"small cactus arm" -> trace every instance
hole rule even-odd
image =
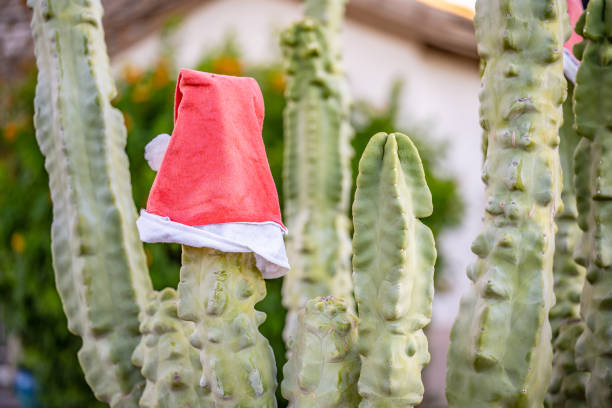
[[[35,100],[35,121],[37,141],[44,156],[53,204],[52,249],[56,283],[68,321],[70,331],[80,336],[84,342],[78,356],[87,381],[98,399],[109,403],[113,407],[137,407],[144,382],[139,370],[131,364],[130,358],[139,341],[139,314],[146,306],[148,294],[152,289],[143,248],[136,229],[136,210],[132,199],[127,157],[125,153],[126,132],[122,116],[110,103],[115,94],[101,23],[102,7],[99,0],[28,0],[33,10],[32,28],[39,74]]]
[[[193,323],[178,319],[177,308],[178,297],[174,289],[167,288],[159,292],[151,292],[150,299],[146,312],[140,327],[142,338],[132,357],[132,361],[136,366],[141,367],[141,371],[146,380],[146,386],[139,403],[140,408],[172,408],[179,407],[202,408],[213,408],[212,402],[209,397],[210,390],[199,386],[201,371],[198,351],[189,343],[188,338],[193,332],[194,327]]]
[[[549,384],[552,358],[551,333],[548,314],[554,302],[552,271],[555,241],[555,216],[561,209],[561,172],[558,148],[562,112],[561,105],[566,96],[566,84],[563,73],[562,54],[563,44],[570,31],[565,0],[479,0],[476,4],[475,24],[479,53],[482,59],[481,123],[487,138],[483,177],[488,198],[485,209],[484,230],[473,242],[472,251],[480,258],[468,268],[468,277],[474,283],[461,302],[460,310],[451,332],[451,342],[448,355],[446,393],[450,406],[455,408],[514,407],[541,407]]]
[[[289,407],[296,408],[357,408],[360,400],[357,389],[360,367],[360,357],[356,350],[357,334],[357,319],[348,309],[346,302],[342,299],[330,297],[319,297],[308,301],[299,314],[295,341],[291,355],[283,370],[284,379],[281,385],[283,395],[289,402]]]
[[[577,50],[582,63],[577,74],[574,104],[577,132],[583,137],[575,157],[576,184],[580,216],[580,226],[584,232],[576,258],[588,268],[581,299],[581,313],[586,326],[576,345],[576,359],[578,366],[591,372],[586,387],[587,406],[592,407],[612,407],[612,1],[592,0],[575,29],[585,37]]]
[[[430,322],[434,290],[433,279],[436,251],[432,232],[418,219],[432,214],[432,198],[426,183],[420,157],[411,140],[405,135],[379,133],[372,137],[360,159],[356,193],[353,208],[353,218],[355,229],[353,241],[354,256],[353,261],[355,292],[359,313],[358,338],[358,351],[363,359],[358,388],[362,397],[361,408],[378,407],[410,407],[420,404],[424,390],[420,372],[430,358],[423,328]]]
[[[338,41],[345,0],[310,0],[306,2],[307,17],[284,32],[282,42],[287,79],[286,97],[287,103],[284,114],[285,152],[283,175],[285,215],[289,232],[286,243],[292,267],[283,282],[283,304],[288,310],[284,338],[289,347],[295,333],[298,312],[308,300],[320,296],[333,296],[346,299],[348,310],[353,309],[350,261],[350,221],[348,217],[351,178],[350,171],[351,148],[350,143],[353,133],[349,120],[350,101],[347,84],[341,67]]]
[[[578,370],[575,363],[574,350],[576,341],[584,327],[580,317],[580,295],[584,282],[585,268],[574,261],[574,251],[581,234],[577,221],[576,195],[574,185],[574,153],[578,144],[580,137],[574,129],[573,100],[573,85],[568,81],[568,97],[563,106],[563,124],[560,130],[560,156],[563,175],[563,186],[562,193],[563,209],[556,217],[557,229],[553,269],[554,287],[556,303],[549,314],[552,332],[553,350],[553,369],[551,382],[544,405],[549,408],[576,408],[586,406],[585,395],[585,385],[588,373]]]
[[[257,329],[266,319],[265,313],[255,310],[254,306],[266,296],[265,282],[255,264],[255,258],[252,253],[226,253],[206,248],[196,248],[183,245],[182,264],[178,289],[179,299],[178,312],[181,319],[195,322],[195,330],[190,337],[191,344],[199,350],[202,367],[200,386],[209,391],[215,408],[234,407],[265,408],[276,407],[275,391],[276,387],[276,367],[272,350],[266,338]]]

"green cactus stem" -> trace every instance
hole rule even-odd
[[[288,310],[284,337],[289,347],[297,325],[297,313],[308,300],[320,296],[333,296],[346,299],[348,310],[353,309],[350,263],[350,245],[348,209],[351,183],[350,164],[352,153],[350,143],[353,133],[349,120],[350,101],[347,84],[341,66],[337,44],[343,11],[344,0],[319,0],[306,2],[308,17],[290,28],[283,35],[282,42],[287,78],[286,98],[288,102],[284,113],[285,153],[283,176],[285,208],[284,214],[289,232],[286,242],[288,254],[292,267],[284,281],[283,290],[283,304]]]
[[[305,17],[310,18],[320,23],[329,33],[327,38],[330,49],[330,56],[334,59],[336,63],[340,63],[342,59],[341,48],[341,31],[346,4],[348,0],[306,0],[304,13]]]
[[[356,350],[357,334],[357,319],[348,309],[346,302],[342,299],[330,297],[319,297],[308,301],[299,314],[295,343],[289,360],[284,367],[284,379],[281,385],[283,395],[289,402],[290,408],[357,408],[360,400],[357,389],[360,367],[360,357]]]
[[[355,229],[353,243],[354,256],[353,261],[355,292],[359,314],[359,330],[358,349],[363,361],[359,382],[359,392],[363,399],[359,407],[412,407],[421,402],[424,392],[421,376],[422,367],[429,362],[427,342],[423,329],[430,321],[434,288],[433,279],[436,251],[432,232],[418,219],[432,214],[432,198],[424,177],[424,172],[417,150],[409,138],[402,134],[389,134],[379,133],[370,140],[360,160],[353,214]]]
[[[276,369],[273,352],[266,338],[257,329],[266,319],[265,313],[255,310],[254,306],[266,296],[265,282],[255,264],[253,253],[226,253],[206,248],[195,248],[183,245],[182,264],[180,273],[178,314],[181,319],[196,322],[195,331],[190,337],[190,343],[200,351],[200,359],[203,370],[199,385],[209,391],[216,408],[233,407],[267,408],[275,407]]]
[[[146,310],[146,314],[140,326],[142,338],[132,357],[132,362],[141,369],[142,374],[147,380],[144,392],[139,403],[140,408],[169,408],[180,407],[203,408],[213,407],[212,402],[207,395],[211,390],[200,387],[199,383],[201,372],[201,366],[197,349],[193,348],[188,340],[194,329],[193,323],[178,319],[177,308],[178,297],[174,289],[167,288],[160,292],[152,292],[150,296],[150,302]]]
[[[584,282],[585,268],[574,261],[574,251],[581,234],[577,221],[576,196],[574,186],[574,153],[581,137],[574,131],[573,98],[573,84],[568,81],[568,97],[563,106],[563,124],[560,130],[560,156],[563,173],[563,187],[562,192],[563,210],[557,215],[556,220],[558,229],[555,240],[555,250],[553,270],[556,303],[549,314],[552,332],[553,350],[553,370],[551,382],[544,406],[551,408],[576,408],[586,406],[585,395],[585,385],[588,374],[577,369],[574,356],[575,344],[584,327],[580,317],[580,295]]]
[[[113,407],[136,407],[145,382],[139,370],[130,363],[130,358],[139,341],[139,314],[146,306],[148,293],[152,290],[144,253],[135,224],[137,213],[132,199],[127,157],[125,153],[126,131],[121,113],[112,107],[110,102],[116,94],[111,74],[101,22],[102,8],[100,0],[28,0],[33,12],[32,26],[37,64],[39,69],[35,103],[36,136],[45,161],[53,204],[52,251],[56,283],[68,321],[70,331],[80,336],[84,342],[78,356],[86,379],[98,399],[109,403]]]
[[[584,231],[577,259],[587,267],[586,279],[581,298],[581,313],[586,326],[576,345],[576,361],[579,367],[590,372],[586,388],[587,406],[592,407],[612,407],[612,104],[612,2],[602,0],[592,0],[576,29],[585,39],[577,50],[582,61],[577,76],[574,103],[577,132],[583,137],[575,157],[576,185],[578,197],[580,227]]]
[[[552,361],[551,332],[548,315],[554,301],[552,269],[555,243],[555,216],[561,209],[561,172],[558,148],[562,114],[561,105],[566,96],[566,84],[563,73],[562,56],[563,43],[569,32],[565,0],[479,0],[476,5],[475,25],[479,53],[482,59],[481,123],[487,138],[483,175],[488,199],[485,207],[484,230],[473,242],[472,251],[480,258],[468,268],[468,277],[474,283],[461,302],[460,310],[452,330],[448,361],[446,394],[451,407],[463,408],[498,407],[541,407],[550,381]]]

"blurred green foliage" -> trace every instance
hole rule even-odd
[[[95,401],[85,382],[75,357],[81,341],[67,331],[66,322],[54,284],[50,250],[51,204],[43,158],[36,143],[32,123],[35,73],[17,82],[0,84],[0,209],[0,313],[5,324],[22,339],[21,365],[32,370],[40,383],[43,406],[68,408],[105,406]],[[145,71],[132,66],[125,67],[118,79],[118,95],[114,103],[123,113],[128,131],[127,152],[129,156],[134,198],[137,208],[144,208],[149,190],[155,176],[144,159],[144,146],[158,133],[171,133],[176,72],[169,55],[162,55],[154,67]],[[443,160],[442,147],[429,140],[425,128],[401,129],[397,125],[398,98],[401,87],[397,85],[393,88],[388,106],[376,108],[365,102],[356,102],[353,116],[355,128],[353,170],[355,176],[359,158],[369,138],[378,131],[402,131],[410,135],[420,148],[434,202],[435,214],[425,220],[436,235],[460,222],[463,206],[454,180],[439,173],[437,165]],[[266,105],[266,113],[263,136],[272,172],[282,199],[281,173],[283,156],[282,118],[285,83],[281,64],[245,68],[236,46],[230,41],[207,55],[195,69],[229,75],[247,75],[256,78],[261,87]],[[285,360],[285,351],[281,336],[285,316],[280,297],[281,279],[267,281],[268,297],[257,306],[269,315],[261,330],[270,341],[276,355],[279,377]],[[180,261],[180,245],[144,244],[154,285],[158,289],[168,286],[177,287]]]

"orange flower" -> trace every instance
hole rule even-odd
[[[213,72],[224,75],[241,76],[243,71],[241,64],[238,60],[230,56],[222,56],[213,62]]]
[[[156,88],[160,88],[166,85],[169,81],[169,76],[168,61],[164,58],[160,58],[157,63],[155,69],[153,73],[152,80],[153,86]]]
[[[132,94],[132,101],[138,103],[144,102],[148,100],[150,95],[150,91],[148,87],[144,84],[140,84],[136,86],[135,87]]]
[[[280,72],[275,72],[277,73],[274,73],[271,79],[271,83],[273,88],[276,92],[280,94],[284,93],[286,85],[286,82],[284,74]]]
[[[22,253],[25,249],[26,243],[25,239],[22,234],[16,232],[12,234],[10,243],[12,248],[13,252],[18,253]]]
[[[142,79],[143,75],[143,71],[139,68],[129,64],[128,64],[123,67],[122,77],[128,84],[133,85],[137,83]]]
[[[4,131],[4,137],[7,142],[12,142],[16,139],[17,135],[18,128],[19,128],[16,122],[9,121],[5,126]]]

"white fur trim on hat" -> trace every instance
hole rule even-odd
[[[251,223],[246,222],[224,223],[196,226],[190,226],[171,221],[168,217],[164,217],[141,210],[140,216],[137,221],[138,230],[142,241],[152,243],[156,242],[173,243],[178,243],[194,247],[206,247],[215,249],[225,252],[254,252],[256,260],[256,265],[265,279],[277,278],[286,274],[290,267],[286,253],[283,237],[285,230],[278,224],[273,222]]]

